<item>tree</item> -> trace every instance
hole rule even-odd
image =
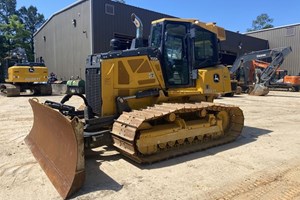
[[[3,24],[3,23],[8,24],[9,20],[9,17],[13,15],[15,15],[17,14],[16,7],[16,0],[0,0],[0,23]]]
[[[30,45],[30,50],[27,54],[29,60],[33,60],[34,58],[34,34],[37,30],[45,21],[44,15],[39,13],[38,12],[36,7],[32,6],[31,6],[27,8],[23,6],[19,9],[19,13],[20,21],[25,25],[25,29],[29,31],[30,33],[29,41]]]
[[[7,48],[5,46],[6,41],[4,36],[2,35],[0,35],[0,61],[1,63],[1,58],[4,58],[6,56]]]
[[[9,22],[9,17],[12,15],[17,14],[16,7],[16,0],[0,0],[0,24],[8,24]],[[0,59],[6,56],[6,54],[8,50],[7,48],[8,46],[7,44],[8,42],[1,31],[0,29]]]
[[[26,49],[26,52],[30,61],[34,60],[34,44],[33,35],[37,30],[45,21],[44,16],[38,12],[36,7],[32,6],[27,7],[22,7],[18,10],[16,10],[16,0],[0,0],[0,42],[1,40],[0,49],[0,56],[3,57],[7,52],[13,48],[18,46]],[[25,24],[21,27],[26,30],[20,30],[21,24]],[[18,38],[20,34],[24,38]],[[20,46],[20,44],[26,45],[24,47]]]
[[[0,32],[1,32],[3,37],[4,37],[5,42],[3,45],[3,47],[9,51],[17,47],[21,47],[25,49],[25,50],[29,50],[30,48],[30,46],[27,40],[28,37],[29,39],[30,33],[30,32],[24,29],[25,25],[21,23],[17,15],[13,15],[8,18],[8,23],[6,24],[0,24]]]
[[[273,23],[274,20],[267,15],[269,14],[264,13],[262,14],[258,16],[257,16],[256,20],[253,20],[252,23],[252,28],[247,29],[247,32],[270,28],[275,27],[270,23]]]

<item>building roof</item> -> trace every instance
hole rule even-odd
[[[292,24],[280,26],[271,28],[264,29],[253,31],[247,32],[243,34],[247,34],[245,35],[255,33],[269,31],[277,29],[286,28],[294,26],[299,26],[300,24],[300,23],[294,23],[296,24]]]
[[[47,23],[52,20],[51,19],[57,15],[59,15],[59,14],[64,12],[65,11],[70,9],[84,2],[89,1],[91,0],[79,0],[74,3],[62,9],[55,13],[48,19],[46,21],[34,34],[34,36],[47,25]],[[146,10],[151,12],[160,14],[165,15],[166,15],[173,18],[178,18],[170,15],[169,15],[161,13],[146,9],[134,6],[128,4],[124,4],[125,5],[131,7],[137,8],[142,10]],[[123,3],[118,2],[114,1],[111,1],[111,3],[118,4],[123,4]]]

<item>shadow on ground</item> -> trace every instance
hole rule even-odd
[[[103,154],[105,150],[106,151],[114,151],[113,147],[104,147],[103,150],[95,152],[91,151],[88,152],[86,156],[85,165],[86,177],[85,182],[83,186],[72,198],[75,198],[88,193],[102,190],[113,191],[117,192],[123,188],[123,185],[119,184],[108,175],[102,171],[100,170],[100,166],[103,161],[110,161],[122,159],[122,157],[120,154],[116,154],[107,156],[103,156],[100,154]]]
[[[99,151],[95,152],[91,151],[87,153],[86,160],[86,180],[84,185],[75,197],[83,195],[91,192],[100,190],[117,191],[121,190],[123,186],[115,181],[109,176],[99,169],[102,162],[107,161],[113,161],[121,159],[124,159],[132,164],[137,167],[143,170],[148,170],[166,167],[176,165],[188,161],[202,158],[202,157],[214,155],[220,152],[235,148],[256,141],[260,136],[268,134],[272,132],[272,131],[265,129],[261,129],[253,127],[245,126],[241,135],[236,141],[223,145],[206,150],[198,152],[188,154],[151,164],[143,165],[138,164],[123,156],[118,153],[116,153],[109,155],[104,155],[103,156],[104,152],[115,151],[114,147],[105,147]]]
[[[222,99],[235,98],[244,98],[244,95],[249,95],[244,93],[242,94],[236,95],[235,93],[235,95],[231,97],[227,96],[220,96],[216,99]]]

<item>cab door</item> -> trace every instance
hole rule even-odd
[[[165,83],[168,89],[169,88],[184,87],[188,87],[192,86],[191,73],[191,64],[190,60],[191,52],[188,47],[189,47],[189,23],[175,22],[169,22],[165,24],[164,31],[164,41],[163,46],[162,55],[164,70]]]

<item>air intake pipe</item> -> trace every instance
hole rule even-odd
[[[136,38],[132,40],[131,48],[136,48],[143,47],[143,25],[141,20],[133,13],[132,12],[131,19],[134,24],[135,24],[136,28]]]

